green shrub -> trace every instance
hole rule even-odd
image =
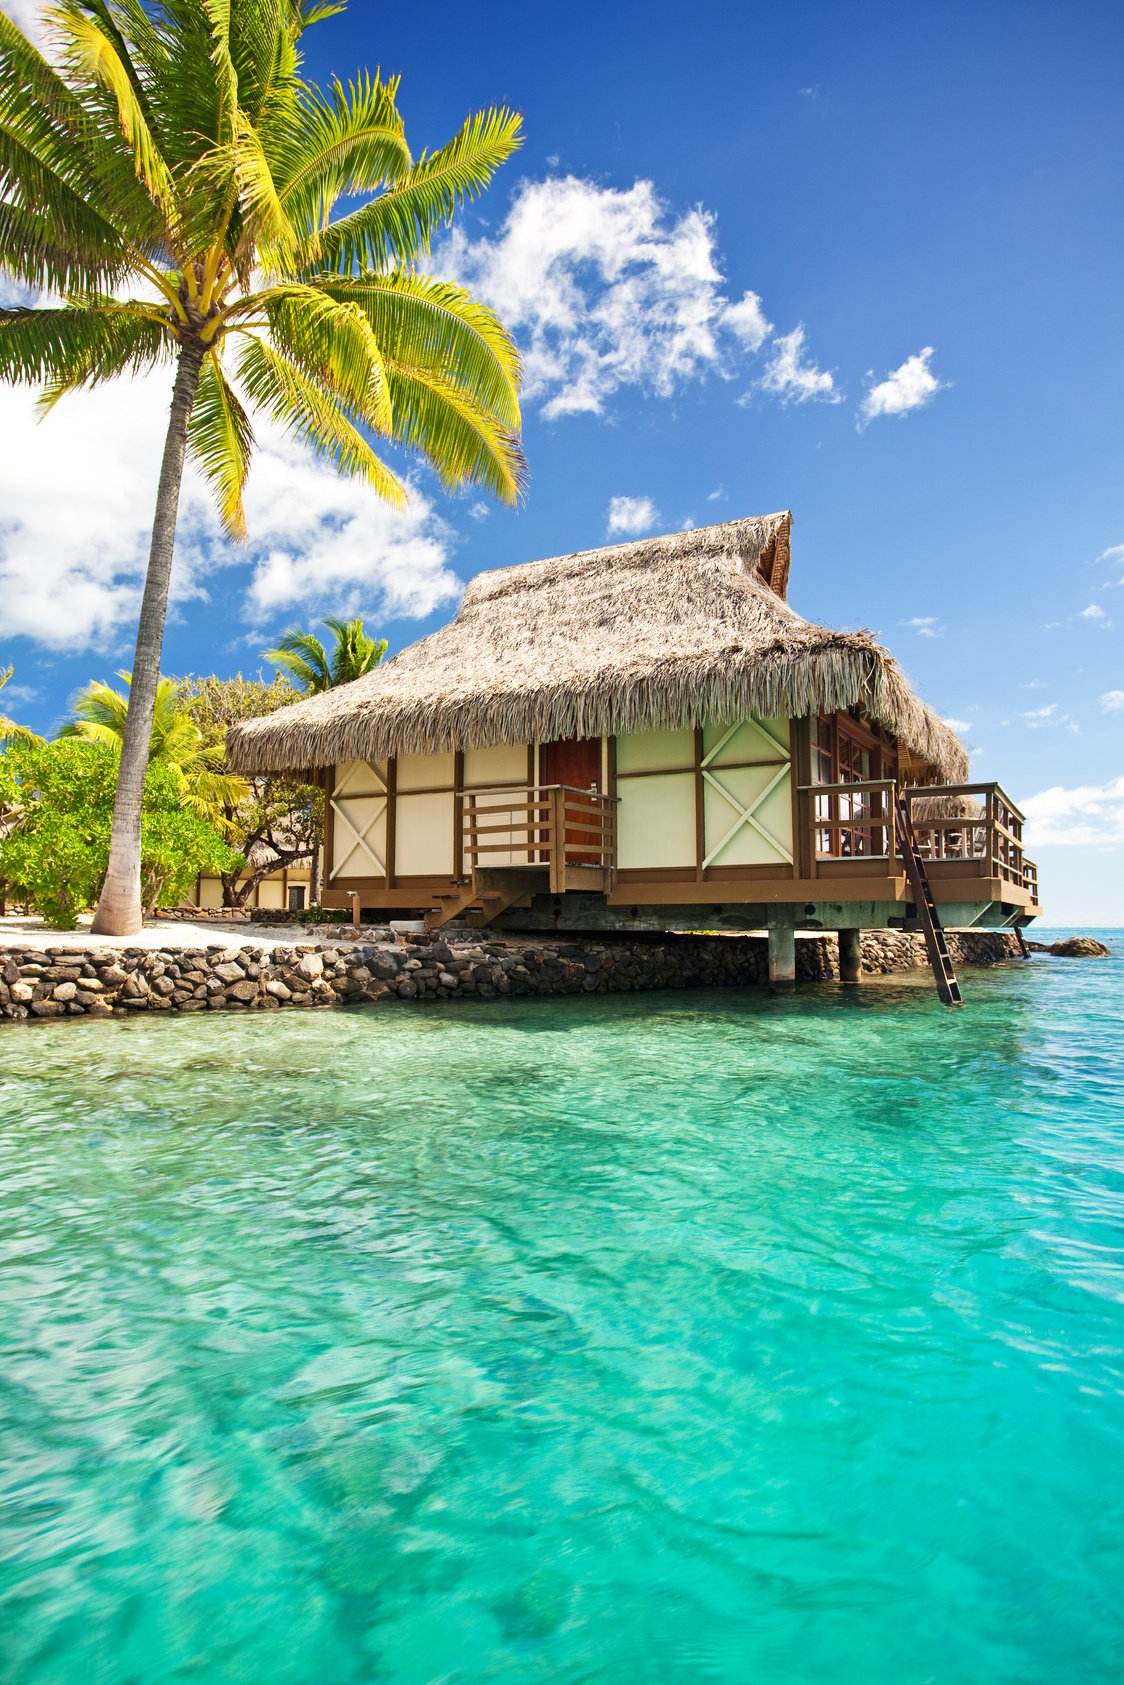
[[[0,839],[0,873],[18,894],[31,900],[45,922],[59,929],[74,929],[80,913],[98,899],[107,864],[118,758],[111,748],[76,737],[38,745],[13,745],[0,758],[0,813],[7,811],[6,832]],[[201,871],[216,873],[234,868],[239,858],[206,822],[181,804],[180,787],[171,768],[154,762],[146,775],[142,820],[142,901],[149,913],[162,900],[179,900]]]

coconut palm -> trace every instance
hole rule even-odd
[[[250,412],[300,438],[395,505],[406,501],[403,483],[371,445],[372,435],[422,452],[448,488],[476,482],[507,503],[519,500],[525,470],[518,442],[519,356],[496,317],[460,287],[418,273],[435,235],[519,144],[520,118],[503,108],[477,113],[441,150],[412,159],[396,104],[398,83],[365,76],[321,90],[301,79],[301,38],[306,27],[343,9],[315,0],[60,0],[47,14],[56,48],[53,65],[0,12],[0,266],[25,286],[54,294],[64,302],[0,310],[0,377],[43,385],[45,409],[73,389],[168,364],[174,378],[123,741],[109,867],[94,929],[123,935],[140,927],[140,809],[157,688],[180,485],[187,452],[210,484],[228,535],[244,536],[243,492],[255,440]]]
[[[170,766],[179,784],[182,803],[220,830],[233,830],[226,812],[236,810],[251,794],[246,780],[226,770],[225,751],[222,744],[206,745],[190,714],[182,707],[176,685],[166,677],[158,680],[150,738],[149,759]],[[120,691],[101,681],[93,681],[77,694],[72,705],[73,719],[62,728],[59,736],[75,736],[104,744],[120,754],[124,742],[129,711],[131,675],[123,670],[118,675],[125,687]]]
[[[325,617],[323,624],[333,636],[333,646],[330,653],[315,633],[294,626],[282,635],[277,648],[263,652],[263,658],[285,673],[299,691],[306,696],[315,695],[360,677],[381,661],[387,650],[387,640],[370,638],[364,631],[362,618],[356,618],[346,622],[333,617]]]
[[[0,711],[0,750],[11,744],[26,746],[34,746],[40,744],[43,740],[28,728],[22,726]],[[10,665],[0,672],[0,691],[9,682],[15,669]]]

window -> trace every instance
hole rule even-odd
[[[815,797],[816,850],[819,857],[850,857],[886,853],[886,834],[883,829],[854,822],[883,816],[886,798],[884,792],[864,790],[827,793]],[[819,784],[865,784],[882,778],[882,757],[878,741],[857,721],[846,715],[816,717],[812,724],[812,782]]]
[[[290,886],[288,890],[288,911],[292,913],[299,913],[305,911],[305,902],[306,890],[304,885]]]

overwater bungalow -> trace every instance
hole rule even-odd
[[[323,904],[377,917],[417,914],[435,929],[456,918],[497,928],[598,930],[769,929],[771,976],[792,975],[794,930],[839,930],[844,976],[858,971],[858,932],[870,928],[1019,927],[1038,914],[1036,870],[1022,850],[1023,815],[998,784],[969,782],[968,753],[954,732],[914,693],[892,656],[867,632],[834,632],[801,617],[787,602],[792,517],[787,511],[481,573],[472,580],[451,622],[353,683],[232,729],[231,762],[243,772],[298,771],[321,780],[328,796]]]

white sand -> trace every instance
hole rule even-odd
[[[91,934],[89,916],[82,918],[77,929],[69,932],[46,927],[39,918],[8,915],[0,918],[0,948],[46,949],[53,947],[72,949],[183,948],[228,947],[331,946],[352,940],[351,926],[259,926],[246,921],[147,920],[142,931],[129,937],[111,937]]]

